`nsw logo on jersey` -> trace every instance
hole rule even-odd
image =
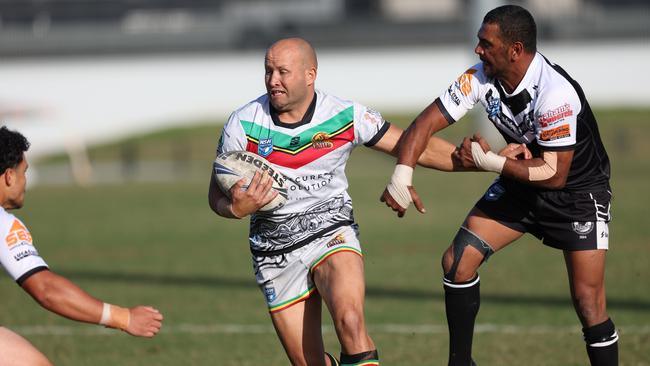
[[[258,155],[265,157],[271,154],[273,150],[273,143],[272,138],[268,138],[264,139],[260,139],[259,141],[258,148]]]

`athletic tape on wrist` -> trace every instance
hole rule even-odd
[[[130,320],[130,310],[126,308],[121,307],[106,303],[104,303],[103,308],[102,315],[99,324],[104,326],[123,330],[127,330]]]
[[[412,200],[408,187],[412,185],[413,168],[409,166],[401,164],[396,165],[396,166],[387,189],[389,193],[400,206],[405,209],[409,206]]]
[[[472,157],[477,167],[486,171],[490,171],[495,172],[500,174],[502,171],[506,161],[506,157],[497,155],[491,151],[485,152],[483,150],[478,142],[472,142],[471,147]]]

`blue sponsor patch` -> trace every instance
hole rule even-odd
[[[274,287],[265,287],[264,290],[267,302],[267,303],[271,303],[275,300],[277,296]]]
[[[271,154],[273,150],[273,145],[272,138],[268,138],[264,139],[260,139],[259,141],[258,148],[258,155],[265,157]]]
[[[497,182],[498,183],[493,183],[489,188],[485,194],[484,197],[487,201],[495,201],[499,199],[505,192],[505,190],[502,185],[501,185]]]

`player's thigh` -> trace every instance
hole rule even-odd
[[[294,365],[306,364],[310,365],[314,364],[317,365],[323,362],[324,349],[321,328],[321,297],[316,292],[306,300],[277,312],[271,312],[271,318],[277,334],[287,354]]]
[[[572,294],[588,292],[599,292],[604,290],[605,267],[606,255],[607,251],[602,249],[596,249],[592,250],[570,251],[564,251],[564,256]]]
[[[364,266],[360,252],[351,251],[342,251],[330,256],[318,266],[312,270],[313,279],[319,292],[333,315],[340,309],[348,310],[352,308],[358,311],[362,311],[363,307],[365,291]]]
[[[42,353],[35,348],[32,344],[22,337],[8,329],[4,327],[0,327],[0,366],[53,366]]]

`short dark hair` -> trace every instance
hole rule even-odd
[[[523,7],[515,5],[505,5],[496,8],[488,12],[483,19],[483,24],[497,24],[501,33],[502,40],[509,44],[519,41],[522,42],[525,51],[529,53],[536,53],[536,45],[537,29],[535,21],[532,15]]]
[[[4,174],[7,169],[17,167],[22,161],[24,156],[24,152],[28,150],[30,145],[27,139],[23,135],[18,132],[10,130],[5,126],[0,127],[0,174]]]

